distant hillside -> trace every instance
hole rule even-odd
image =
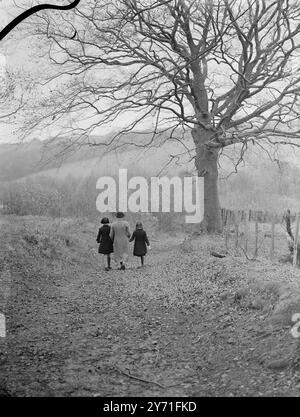
[[[114,149],[115,145],[105,146],[91,146],[76,144],[71,138],[43,141],[36,139],[27,143],[0,145],[0,182],[10,181],[42,173],[56,177],[64,177],[70,174],[77,177],[85,177],[91,175],[115,173],[117,169],[121,167],[147,174],[156,175],[166,166],[165,172],[175,172],[194,169],[192,157],[178,141],[169,141],[166,133],[161,135],[151,146],[142,146],[150,143],[152,139],[152,132],[145,132],[123,135],[118,142],[118,149]],[[243,161],[239,165],[239,173],[246,168],[251,173],[251,169],[256,170],[269,159],[268,155],[258,146],[249,145],[249,150],[246,154]],[[234,169],[234,165],[240,158],[240,145],[224,148],[220,161],[220,178],[226,178]],[[270,152],[273,158],[288,162],[292,166],[299,165],[300,157],[290,148],[282,147],[279,156]],[[112,138],[112,134],[101,137],[90,137],[90,143],[109,143]],[[188,133],[185,140],[185,145],[192,150],[194,146]],[[170,155],[180,154],[180,158],[174,158],[170,164]],[[133,141],[138,147],[129,146]]]
[[[182,153],[184,148],[173,142],[164,144],[156,143],[155,146],[144,148],[142,145],[149,142],[151,138],[148,132],[143,134],[135,135],[134,141],[140,145],[140,147],[129,146],[130,138],[124,135],[122,144],[120,148],[115,150],[111,147],[97,146],[82,146],[75,145],[71,139],[62,141],[42,141],[36,140],[26,143],[0,145],[0,182],[4,182],[18,179],[42,173],[53,176],[64,177],[70,174],[74,176],[87,176],[93,174],[113,173],[120,167],[131,169],[136,169],[142,172],[156,174],[168,163],[170,154]],[[188,155],[183,155],[180,160],[185,164],[188,160]],[[101,142],[109,141],[110,137],[102,137]],[[160,138],[159,141],[164,142],[166,138]],[[96,141],[96,139],[91,138],[91,142]]]
[[[0,182],[8,181],[18,179],[28,175],[42,171],[46,166],[50,168],[59,166],[60,161],[52,158],[46,162],[44,150],[45,144],[37,140],[35,140],[28,143],[12,144],[0,145]],[[55,153],[55,147],[48,146],[48,150],[49,156]]]
[[[60,142],[51,140],[42,142],[37,140],[21,144],[6,144],[0,146],[0,185],[7,182],[26,179],[42,184],[41,176],[45,176],[57,181],[64,181],[73,176],[75,184],[90,178],[94,178],[105,175],[117,175],[119,168],[127,168],[129,175],[141,175],[146,177],[169,174],[173,175],[184,172],[194,172],[193,150],[190,155],[177,141],[165,141],[166,137],[152,147],[143,147],[151,138],[150,134],[146,132],[138,135],[133,139],[142,146],[134,147],[128,145],[132,140],[132,136],[123,137],[121,148],[113,150],[106,147],[88,146],[75,146],[70,138]],[[300,210],[300,170],[297,157],[291,149],[283,148],[281,155],[262,152],[261,148],[256,145],[251,147],[238,167],[238,173],[234,173],[234,164],[240,159],[240,146],[233,146],[226,149],[220,159],[220,195],[221,203],[224,207],[240,209],[250,208],[254,209],[277,210],[281,211],[288,207],[294,210]],[[193,145],[189,136],[186,141],[187,146],[192,150]],[[102,142],[109,141],[111,137],[100,138]],[[169,158],[180,153],[180,158]],[[91,143],[97,138],[90,138]],[[268,156],[273,158],[273,163]]]

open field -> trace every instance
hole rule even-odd
[[[149,232],[152,248],[146,260],[147,264],[144,270],[137,270],[137,261],[132,258],[126,271],[104,271],[95,244],[97,225],[88,222],[68,219],[56,220],[34,217],[2,217],[0,248],[0,282],[5,291],[1,293],[0,308],[5,313],[7,321],[7,338],[0,340],[1,392],[18,396],[157,396],[223,396],[288,396],[300,394],[300,362],[298,339],[291,336],[292,314],[300,311],[300,291],[299,270],[293,270],[291,266],[269,261],[261,256],[255,261],[250,261],[240,254],[233,254],[221,259],[209,255],[212,250],[225,254],[224,238],[220,237],[197,236],[184,241],[182,234],[166,235]]]

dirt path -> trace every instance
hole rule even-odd
[[[55,262],[50,258],[37,265],[37,253],[25,245],[11,256],[10,269],[13,279],[7,312],[8,320],[7,352],[5,364],[6,389],[13,395],[24,396],[176,396],[180,395],[203,396],[300,395],[299,372],[292,366],[283,366],[275,370],[266,366],[269,360],[288,354],[294,342],[287,327],[274,328],[269,326],[269,318],[277,298],[271,291],[260,295],[264,307],[249,306],[242,296],[236,296],[241,288],[241,278],[234,268],[229,267],[226,260],[207,257],[207,252],[197,247],[187,252],[179,244],[179,237],[155,243],[153,252],[147,258],[148,264],[144,270],[137,270],[133,260],[128,270],[104,272],[97,264],[98,260],[95,249],[87,248],[86,256],[76,260],[77,253],[70,245],[73,257]]]

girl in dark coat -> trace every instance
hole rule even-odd
[[[146,231],[143,230],[143,227],[141,222],[137,222],[139,223],[136,223],[136,229],[133,233],[130,239],[130,242],[134,240],[134,248],[133,255],[136,256],[140,257],[141,261],[141,267],[145,266],[144,265],[144,256],[146,255],[147,251],[147,245],[150,249],[150,244],[147,235]]]
[[[113,242],[110,237],[110,232],[111,228],[109,224],[109,219],[105,217],[101,221],[102,227],[100,227],[98,234],[96,239],[99,244],[99,247],[98,252],[102,254],[107,255],[107,267],[104,269],[107,271],[111,269],[111,257],[110,255],[113,251]]]

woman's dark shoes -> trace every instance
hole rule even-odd
[[[125,270],[126,269],[124,264],[122,264],[120,269],[123,270]]]
[[[112,267],[105,267],[105,271],[109,271],[111,268]]]

